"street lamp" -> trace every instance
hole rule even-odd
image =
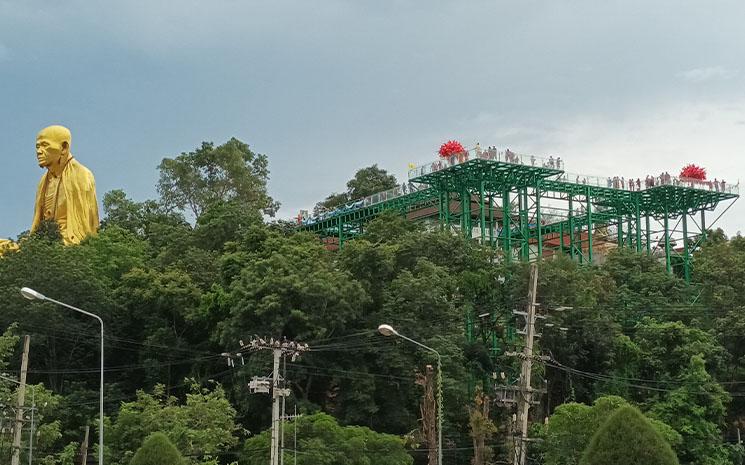
[[[99,444],[98,459],[99,465],[103,465],[104,441],[104,414],[103,410],[104,406],[104,324],[101,318],[94,314],[62,302],[55,300],[27,287],[23,287],[20,291],[23,296],[27,299],[32,300],[48,301],[83,314],[96,319],[100,324],[100,396],[99,401],[100,405],[99,414]]]
[[[380,324],[377,331],[382,335],[387,337],[394,336],[399,337],[427,350],[433,352],[437,357],[437,378],[438,400],[438,413],[437,417],[438,423],[438,465],[442,465],[442,460],[443,456],[442,451],[442,434],[443,412],[442,374],[441,356],[436,350],[421,343],[405,336],[397,332],[391,325],[385,324]]]

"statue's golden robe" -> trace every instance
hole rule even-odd
[[[71,157],[61,175],[61,187],[64,191],[64,200],[66,204],[66,220],[64,225],[60,225],[60,232],[66,245],[78,243],[86,237],[97,232],[99,225],[98,208],[95,189],[95,181],[92,173],[88,169]],[[31,229],[32,232],[36,230],[44,218],[45,191],[50,173],[46,172],[42,177],[37,190],[34,217]]]

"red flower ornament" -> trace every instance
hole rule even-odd
[[[448,158],[454,155],[460,154],[465,152],[464,148],[460,142],[452,140],[450,140],[442,144],[438,152],[441,158]]]
[[[694,164],[688,164],[681,169],[679,176],[681,178],[694,179],[703,181],[706,180],[706,172],[705,168],[700,167]]]

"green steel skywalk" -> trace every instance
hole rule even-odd
[[[622,189],[612,179],[566,173],[560,162],[519,155],[509,152],[472,152],[469,160],[448,161],[440,159],[409,171],[409,184],[357,201],[304,223],[298,227],[328,237],[336,237],[340,246],[348,239],[363,232],[364,224],[384,211],[393,210],[411,217],[436,217],[440,228],[454,231],[502,250],[506,260],[518,259],[526,261],[561,253],[583,262],[592,263],[596,252],[606,247],[627,247],[638,252],[664,257],[668,271],[673,272],[675,266],[686,280],[690,280],[691,254],[706,238],[706,211],[713,211],[720,203],[740,197],[738,187],[670,177],[657,180],[657,186],[644,189]]]

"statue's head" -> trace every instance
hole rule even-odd
[[[57,125],[53,125],[42,129],[38,134],[36,140],[36,155],[40,167],[49,167],[58,164],[68,158],[70,153],[71,137],[70,130],[65,127]]]

